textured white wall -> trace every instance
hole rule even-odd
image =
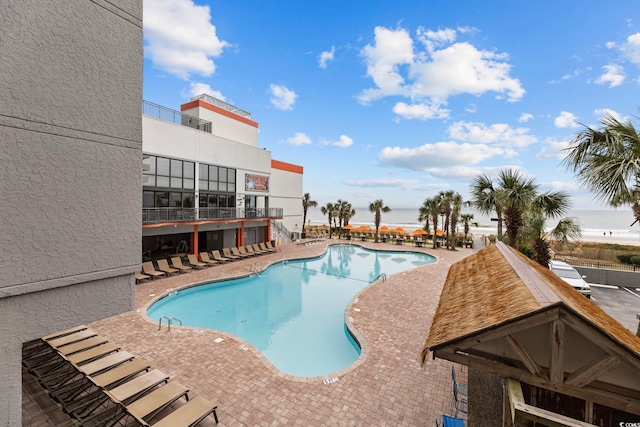
[[[223,115],[205,108],[200,107],[182,111],[184,113],[205,120],[212,122],[212,133],[217,136],[222,138],[231,140],[254,147],[258,147],[258,127],[245,123],[234,118]]]
[[[271,172],[271,194],[269,202],[270,207],[274,207],[283,208],[283,214],[284,216],[283,223],[291,232],[296,224],[302,229],[303,212],[302,203],[303,179],[303,174],[285,171],[273,168]]]
[[[0,81],[0,232],[4,239],[0,249],[0,341],[3,356],[0,360],[0,427],[21,425],[21,348],[23,342],[62,329],[133,309],[133,273],[140,264],[141,200],[142,1],[69,0],[62,2],[43,2],[39,0],[22,0],[18,2],[2,2],[0,9],[1,46]]]

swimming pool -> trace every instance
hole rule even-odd
[[[162,316],[179,318],[184,325],[222,330],[246,340],[263,353],[275,367],[285,373],[302,377],[323,376],[342,370],[356,361],[361,351],[344,325],[344,312],[349,302],[358,292],[384,274],[390,275],[435,262],[435,258],[424,253],[376,251],[350,245],[331,245],[321,257],[281,262],[272,265],[259,275],[201,285],[174,292],[151,305],[147,311],[149,317],[157,321]]]

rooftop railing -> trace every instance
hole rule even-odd
[[[189,127],[209,133],[212,133],[212,123],[208,121],[200,119],[160,105],[143,100],[142,113],[145,115],[169,122]]]
[[[166,222],[191,222],[196,221],[219,220],[254,219],[275,219],[283,217],[283,208],[175,208],[166,207],[162,208],[143,208],[142,215],[142,224],[156,224]]]
[[[202,94],[191,98],[191,101],[200,100],[219,107],[225,110],[246,118],[251,119],[251,113],[234,106],[226,102],[207,94]]]

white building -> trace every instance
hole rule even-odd
[[[251,114],[203,93],[182,106],[179,112],[146,101],[143,108],[143,232],[142,245],[143,259],[155,259],[181,252],[195,253],[279,239],[302,222],[302,189],[303,167],[271,159],[270,151],[258,147],[258,123],[251,119]]]

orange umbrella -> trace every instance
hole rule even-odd
[[[397,233],[405,233],[405,229],[401,227],[398,227],[393,230],[393,231]]]
[[[379,231],[390,231],[390,230],[387,226],[383,226],[379,228]]]
[[[436,234],[437,235],[443,235],[445,234],[444,231],[440,230],[442,229],[437,229]]]
[[[343,228],[343,229],[352,230],[354,227],[350,224],[346,225]]]
[[[423,235],[427,234],[425,230],[423,229],[417,229],[412,233],[415,235]]]
[[[358,230],[361,231],[369,231],[370,229],[369,227],[365,225],[362,225],[358,227]]]

